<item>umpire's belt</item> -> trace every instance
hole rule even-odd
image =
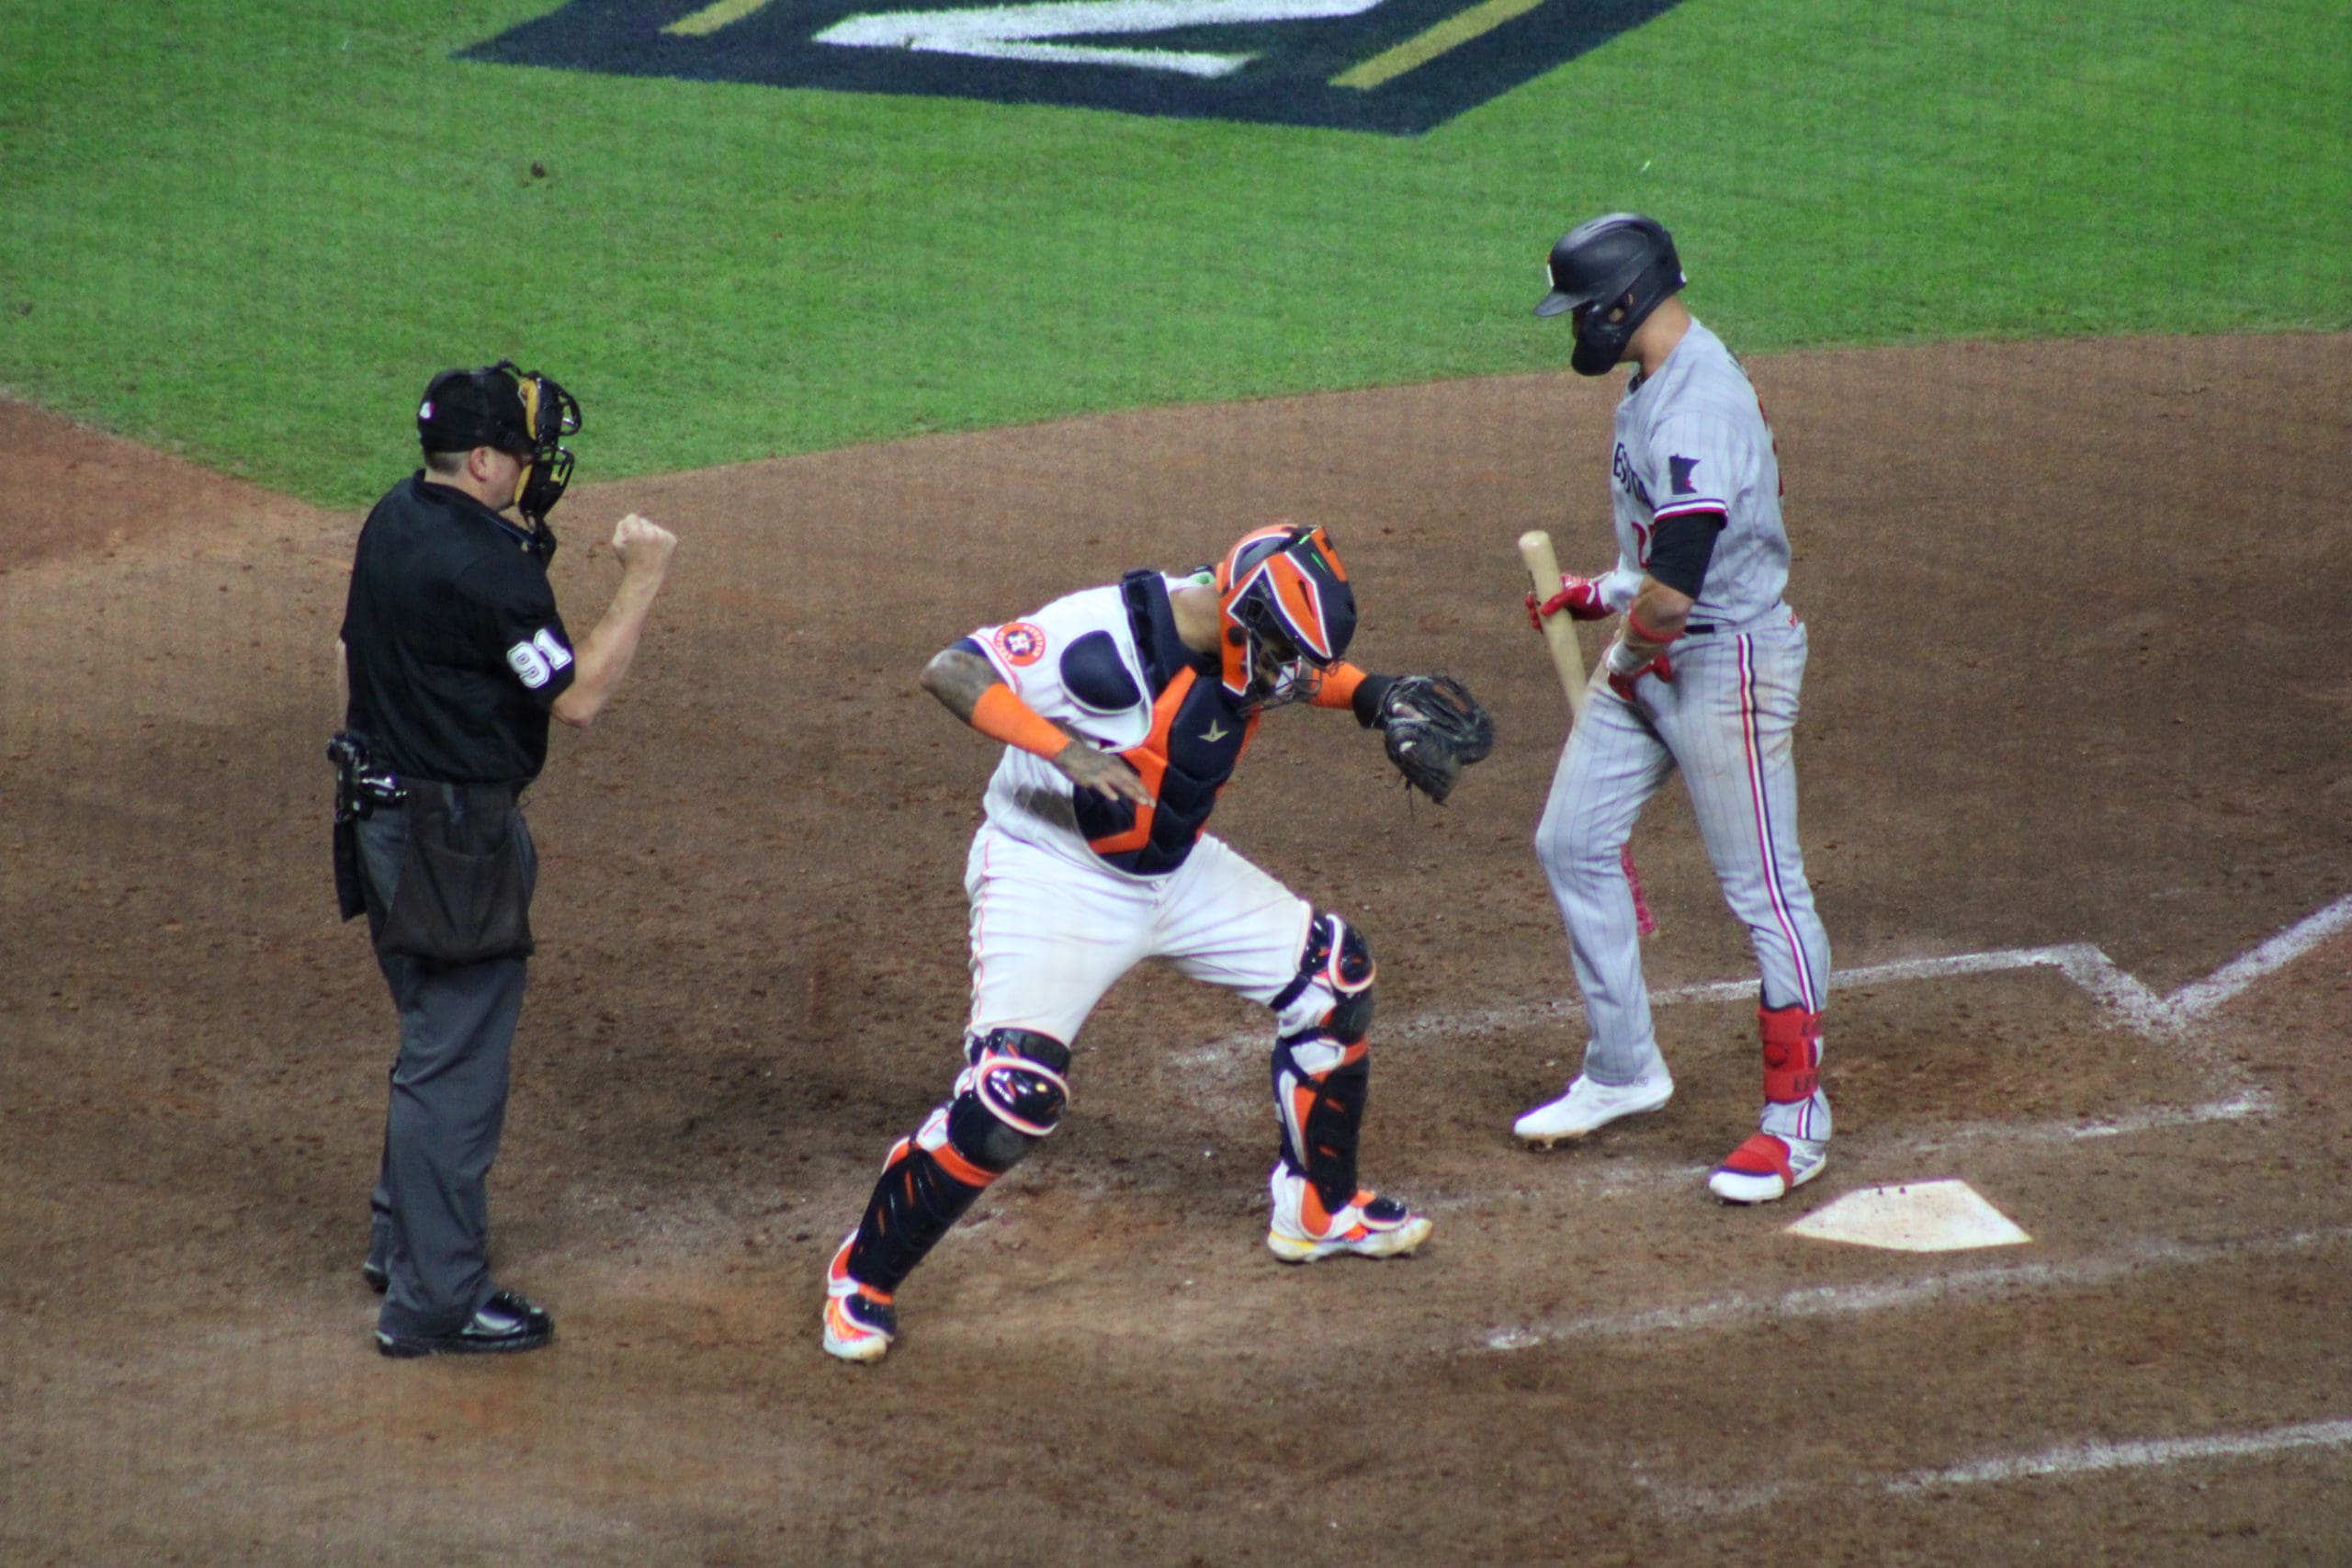
[[[503,811],[516,806],[529,781],[492,783],[456,783],[419,778],[404,774],[397,776],[397,784],[412,800],[429,793],[436,796],[453,818],[461,819],[476,812]]]
[[[1692,623],[1686,626],[1685,634],[1694,636],[1739,636],[1782,626],[1795,626],[1798,618],[1792,608],[1781,603],[1757,615],[1735,622]]]

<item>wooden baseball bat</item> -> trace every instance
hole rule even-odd
[[[1543,618],[1542,632],[1569,704],[1573,723],[1581,722],[1585,712],[1589,681],[1573,618],[1564,613]],[[1543,530],[1531,530],[1521,535],[1517,544],[1539,604],[1559,591],[1562,577],[1549,534]],[[1653,935],[1658,928],[1648,904],[1628,843],[1620,857],[1634,901],[1638,932],[1644,936]]]
[[[1573,618],[1562,614],[1544,619],[1542,631],[1571,709],[1572,722],[1581,722],[1586,705],[1588,677]],[[1539,604],[1558,592],[1562,578],[1552,542],[1546,530],[1531,530],[1519,536],[1518,548],[1527,569]]]

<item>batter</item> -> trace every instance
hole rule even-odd
[[[1582,1070],[1562,1096],[1521,1116],[1514,1133],[1541,1147],[1666,1105],[1673,1092],[1642,975],[1634,907],[1619,858],[1642,807],[1679,768],[1728,906],[1748,928],[1759,967],[1764,1101],[1758,1128],[1711,1173],[1710,1190],[1732,1203],[1772,1201],[1821,1172],[1833,1124],[1818,1076],[1830,950],[1802,866],[1792,742],[1807,653],[1806,629],[1782,599],[1791,564],[1774,443],[1755,392],[1736,359],[1676,296],[1686,282],[1670,235],[1652,219],[1622,212],[1589,220],[1560,239],[1548,260],[1552,286],[1536,314],[1573,314],[1575,371],[1597,378],[1622,362],[1637,365],[1615,415],[1611,480],[1618,565],[1598,579],[1565,577],[1561,591],[1531,612],[1623,619],[1557,770],[1536,839],[1537,853],[1565,920],[1590,1032]]]
[[[1342,660],[1357,615],[1344,568],[1323,530],[1277,525],[1246,535],[1214,570],[1173,577],[1150,569],[1056,601],[1024,619],[982,628],[940,652],[924,671],[923,686],[972,728],[1006,743],[967,863],[973,996],[961,1072],[948,1099],[891,1148],[863,1219],[829,1267],[822,1340],[830,1354],[858,1362],[882,1357],[899,1328],[893,1292],[981,1191],[1055,1129],[1065,1106],[1072,1044],[1097,1002],[1126,970],[1150,957],[1265,1005],[1275,1016],[1272,1074],[1279,1132],[1267,1245],[1283,1261],[1408,1255],[1431,1234],[1430,1219],[1357,1183],[1357,1140],[1367,1096],[1374,966],[1368,942],[1340,915],[1318,911],[1204,829],[1267,708],[1295,701],[1347,709],[1396,738],[1419,717],[1398,703],[1427,678],[1374,676]]]

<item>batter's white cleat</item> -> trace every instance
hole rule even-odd
[[[1616,1120],[1661,1109],[1669,1101],[1673,1091],[1672,1077],[1661,1061],[1648,1076],[1623,1086],[1600,1085],[1579,1074],[1562,1096],[1523,1114],[1514,1123],[1513,1134],[1535,1148],[1548,1148],[1563,1139],[1578,1139]]]
[[[1753,1134],[1728,1156],[1709,1179],[1710,1190],[1718,1198],[1729,1203],[1752,1204],[1775,1201],[1817,1176],[1826,1164],[1826,1139],[1785,1138],[1763,1132]]]
[[[835,1254],[827,1270],[827,1297],[822,1315],[824,1350],[843,1360],[868,1363],[880,1359],[887,1351],[897,1329],[897,1316],[890,1295],[865,1285],[847,1273],[847,1258],[856,1237],[854,1231]]]
[[[1266,1241],[1271,1251],[1284,1262],[1304,1263],[1342,1254],[1376,1258],[1408,1256],[1430,1235],[1434,1223],[1397,1200],[1360,1189],[1351,1202],[1335,1214],[1327,1215],[1311,1185],[1278,1163],[1271,1179],[1274,1213]]]

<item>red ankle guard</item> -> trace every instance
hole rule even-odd
[[[1795,1006],[1779,1009],[1758,1008],[1758,1021],[1761,1039],[1765,1098],[1771,1104],[1794,1104],[1808,1100],[1817,1089],[1822,1015]]]

